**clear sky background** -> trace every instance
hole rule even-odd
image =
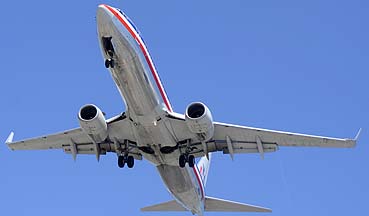
[[[206,189],[208,195],[272,208],[275,216],[369,215],[368,204],[369,196],[369,126],[368,122],[369,98],[369,47],[368,38],[369,2],[365,1],[314,0],[304,1],[281,0],[181,1],[44,1],[5,1],[1,3],[0,24],[0,63],[1,67],[0,90],[1,106],[0,139],[5,141],[10,131],[15,130],[15,140],[61,131],[78,126],[77,111],[85,103],[95,103],[110,117],[126,110],[108,71],[104,67],[97,39],[95,15],[98,4],[105,3],[121,8],[137,25],[145,39],[175,111],[182,113],[191,101],[202,101],[209,106],[216,121],[295,132],[340,137],[353,137],[361,126],[364,130],[355,149],[282,148],[261,160],[258,154],[236,155],[234,163],[228,155],[215,154]],[[132,170],[118,168],[116,154],[105,155],[98,164],[94,156],[79,156],[76,162],[62,151],[43,151],[13,152],[0,145],[0,215],[115,215],[150,215],[154,216],[191,215],[190,213],[140,213],[139,208],[171,199],[154,167],[146,161],[138,162]],[[207,215],[232,215],[227,213],[207,213]]]

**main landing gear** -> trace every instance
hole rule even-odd
[[[118,166],[119,168],[123,168],[127,162],[128,169],[129,168],[133,168],[134,164],[134,157],[130,155],[129,156],[125,155],[126,156],[121,155],[119,156],[118,157]]]
[[[185,151],[185,153],[182,153],[179,157],[179,166],[182,168],[184,168],[186,164],[187,162],[190,168],[194,167],[195,163],[195,158],[194,156],[190,154],[192,150],[191,147],[191,140],[187,140],[187,145]]]
[[[195,157],[193,155],[181,154],[179,158],[179,166],[182,168],[184,168],[186,164],[187,162],[190,168],[191,166],[191,168],[194,167],[195,163]]]

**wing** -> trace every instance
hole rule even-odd
[[[205,146],[199,141],[197,137],[188,130],[183,116],[179,114],[175,114],[170,117],[172,126],[179,140],[186,140],[191,139],[191,144],[194,148],[193,153],[196,156],[204,155],[204,152],[210,152],[221,151],[226,154],[230,154],[233,158],[233,154],[242,153],[259,153],[263,155],[266,152],[275,152],[280,146],[323,147],[348,148],[356,146],[356,140],[360,132],[360,130],[355,139],[344,139],[318,136],[278,131],[234,125],[216,122],[214,124],[214,138],[207,142]],[[203,150],[206,146],[207,150]],[[182,144],[184,141],[180,141]]]
[[[219,123],[215,123],[214,143],[219,143],[216,150],[221,150],[225,153],[257,153],[272,152],[277,150],[279,146],[308,147],[323,147],[346,148],[354,147],[356,144],[356,139],[344,139],[311,135],[271,130],[249,127]]]
[[[59,149],[63,149],[65,153],[72,154],[75,160],[77,154],[94,154],[98,158],[108,152],[117,152],[117,150],[121,150],[128,148],[130,153],[137,159],[142,159],[142,156],[137,148],[134,135],[132,131],[130,122],[124,113],[108,120],[107,121],[109,135],[107,140],[101,143],[94,143],[86,133],[80,128],[73,129],[49,135],[13,142],[12,141],[13,134],[11,134],[6,143],[11,150],[36,150]]]

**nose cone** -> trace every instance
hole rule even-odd
[[[100,15],[98,14],[109,13],[109,9],[107,8],[111,7],[105,4],[100,4],[98,7],[97,12],[98,17]]]
[[[113,17],[113,15],[109,10],[109,8],[110,6],[103,4],[102,4],[98,6],[96,18],[97,22],[97,27],[99,35],[100,34],[107,31],[108,26],[111,26]]]
[[[108,8],[109,6],[104,4],[100,4],[102,5],[99,5],[97,10],[97,14],[96,18],[98,23],[100,23],[104,21],[111,20],[111,19],[113,15],[109,10]]]

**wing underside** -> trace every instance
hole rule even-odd
[[[214,122],[215,129],[213,138],[206,143],[206,151],[203,144],[196,135],[190,132],[182,115],[178,114],[175,115],[168,115],[168,121],[178,141],[179,148],[186,148],[189,139],[191,142],[191,153],[196,157],[203,156],[205,152],[213,152],[220,151],[233,157],[234,154],[245,153],[260,153],[263,158],[264,153],[273,152],[277,150],[282,146],[305,147],[323,147],[346,148],[355,147],[358,134],[355,139],[344,139],[318,136],[271,130]],[[87,134],[85,134],[81,128],[78,128],[54,134],[15,142],[11,142],[13,134],[8,138],[7,143],[10,149],[15,150],[35,150],[58,149],[63,149],[65,153],[72,154],[74,159],[77,154],[94,154],[98,157],[109,152],[118,152],[116,150],[129,149],[129,153],[133,155],[136,159],[142,159],[142,156],[137,146],[131,123],[123,114],[107,120],[109,137],[110,138],[101,143],[94,143]]]
[[[273,152],[277,150],[282,146],[291,147],[321,147],[344,148],[350,148],[355,146],[358,134],[355,139],[345,139],[319,136],[271,130],[222,123],[216,122],[214,124],[215,129],[213,138],[206,143],[207,152],[213,152],[220,151],[226,154],[230,154],[233,158],[233,154],[244,153],[259,153],[262,155],[269,152]],[[177,114],[169,117],[173,129],[178,139],[185,145],[185,140],[191,140],[191,144],[193,147],[193,154],[197,157],[204,156],[204,146],[197,137],[188,130],[183,115]]]
[[[8,138],[7,143],[8,147],[12,150],[38,150],[59,149],[63,149],[64,153],[71,154],[75,160],[77,154],[95,154],[98,159],[100,155],[104,155],[108,152],[114,152],[128,148],[131,155],[135,157],[135,159],[142,159],[142,156],[136,146],[134,135],[131,128],[130,122],[123,113],[107,121],[108,127],[109,138],[101,143],[95,143],[81,128],[77,128],[53,134],[29,139],[13,142],[12,139]]]

